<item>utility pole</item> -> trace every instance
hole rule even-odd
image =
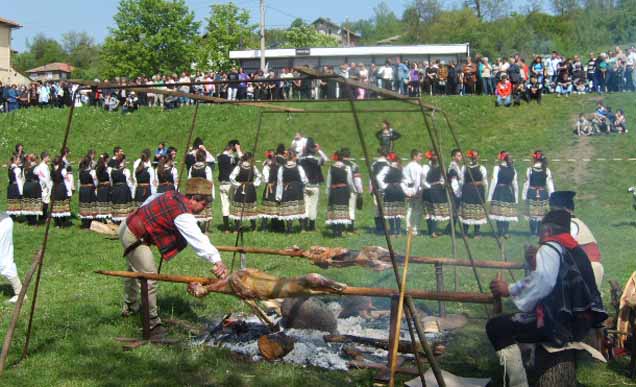
[[[260,68],[264,73],[266,64],[265,61],[265,0],[260,0]]]

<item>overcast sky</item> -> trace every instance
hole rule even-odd
[[[23,51],[26,47],[26,41],[39,33],[43,33],[48,37],[59,39],[64,32],[73,31],[86,31],[100,44],[108,34],[108,28],[113,26],[113,16],[117,11],[118,0],[62,0],[58,1],[44,0],[4,0],[0,2],[11,5],[0,7],[0,17],[15,21],[24,27],[13,31],[12,49]],[[320,0],[316,1],[298,0],[266,0],[266,26],[271,27],[287,27],[297,16],[309,22],[320,16],[327,17],[337,22],[342,22],[346,19],[354,20],[373,17],[373,7],[381,0]],[[187,5],[195,12],[197,20],[203,20],[209,13],[209,6],[213,3],[225,3],[229,1],[186,0]],[[259,13],[259,0],[234,0],[235,4],[250,11],[253,23],[258,23]],[[400,17],[410,0],[390,0],[386,3]]]

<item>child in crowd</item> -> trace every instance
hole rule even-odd
[[[614,119],[614,126],[615,130],[619,133],[624,134],[628,132],[626,125],[626,121],[623,109],[619,109],[616,113]]]
[[[589,136],[593,134],[593,130],[592,123],[587,119],[583,113],[580,113],[575,125],[575,133],[579,136]]]

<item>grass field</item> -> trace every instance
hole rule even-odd
[[[62,230],[53,229],[48,247],[29,357],[18,365],[10,368],[0,380],[2,386],[111,386],[128,385],[293,386],[370,385],[373,373],[362,371],[339,373],[273,363],[254,364],[238,360],[227,351],[183,345],[166,348],[150,346],[123,353],[113,338],[119,336],[138,336],[139,320],[119,318],[122,294],[122,281],[93,275],[94,269],[124,269],[119,243],[75,227]],[[634,269],[631,243],[636,225],[627,187],[631,185],[634,161],[613,161],[633,157],[633,134],[578,139],[570,131],[577,113],[593,111],[597,96],[547,97],[542,105],[524,105],[518,108],[495,109],[492,99],[479,97],[441,98],[430,100],[449,113],[464,148],[479,148],[490,172],[496,153],[503,149],[510,151],[522,176],[528,163],[524,161],[536,149],[544,149],[549,159],[561,159],[550,164],[557,189],[577,190],[577,214],[592,228],[603,252],[606,277],[624,283]],[[143,110],[131,115],[112,114],[81,107],[75,112],[69,145],[75,161],[90,148],[111,152],[114,145],[121,145],[132,160],[145,147],[153,149],[161,140],[182,150],[194,109],[187,108],[166,112]],[[297,129],[315,138],[329,154],[341,146],[349,146],[357,157],[362,157],[351,114],[264,114],[263,134],[255,154],[261,159],[264,151],[280,142],[288,144]],[[483,308],[459,303],[446,305],[450,312],[470,314],[471,324],[453,338],[441,363],[446,370],[468,376],[491,376],[500,381],[500,369],[483,330],[485,316]],[[28,152],[56,151],[61,143],[68,110],[29,110],[0,116],[0,154],[7,159],[14,144],[21,141]],[[230,106],[200,106],[196,133],[216,154],[229,139],[239,138],[247,151],[253,148],[258,109]],[[355,247],[384,244],[383,239],[365,231],[374,224],[371,198],[366,194],[364,210],[359,214],[360,235],[334,241],[323,226],[325,202],[323,194],[318,232],[291,235],[246,233],[245,245],[275,247],[323,245]],[[234,297],[215,295],[199,300],[186,295],[184,285],[161,284],[159,300],[162,315],[197,322],[231,311],[246,310]],[[395,286],[392,272],[377,273],[361,268],[323,270],[297,258],[249,256],[249,265],[282,276],[316,272],[353,285]],[[383,118],[389,119],[404,137],[396,144],[402,158],[414,147],[429,149],[420,113],[364,113],[361,118],[368,144],[376,144],[373,136]],[[607,365],[580,362],[579,381],[588,387],[627,384],[625,360]],[[18,224],[15,230],[16,261],[23,276],[45,230]],[[209,268],[189,250],[165,265],[163,273],[206,275]],[[414,255],[451,256],[450,238],[417,238],[414,244]],[[522,244],[530,242],[526,220],[512,227],[513,238],[505,243],[510,260],[521,260]],[[417,265],[410,268],[409,287],[434,289],[433,266]],[[636,97],[628,93],[604,97],[609,106],[625,109],[629,121],[636,117]],[[495,240],[489,236],[470,243],[476,258],[499,259]],[[10,360],[16,361],[24,344],[26,311],[17,331]],[[471,270],[459,268],[459,290],[477,291]],[[435,117],[445,154],[453,146],[438,113]],[[5,332],[13,307],[0,303],[0,334]],[[404,108],[397,102],[361,102],[360,108]],[[213,231],[210,236],[214,244],[234,244],[234,236]],[[326,109],[348,109],[347,102],[320,105]],[[493,271],[479,270],[483,284],[495,276]],[[445,281],[451,288],[454,281],[452,268],[446,268]],[[10,296],[10,286],[0,284],[0,298]],[[404,252],[405,236],[393,242],[398,251]],[[219,207],[215,204],[215,218],[220,220]],[[435,302],[420,306],[436,309]],[[467,257],[459,245],[458,257]],[[608,286],[602,287],[607,302]],[[294,107],[317,107],[295,103]],[[0,207],[4,207],[5,195],[1,196]],[[174,336],[186,336],[175,329]],[[228,264],[232,255],[223,255]]]

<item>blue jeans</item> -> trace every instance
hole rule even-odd
[[[490,77],[484,77],[486,78],[481,78],[482,84],[482,94],[485,95],[490,95],[494,92],[493,91],[491,79]]]
[[[501,106],[502,104],[506,106],[510,106],[512,102],[511,96],[504,97],[498,96],[497,97],[496,104],[497,106]]]

